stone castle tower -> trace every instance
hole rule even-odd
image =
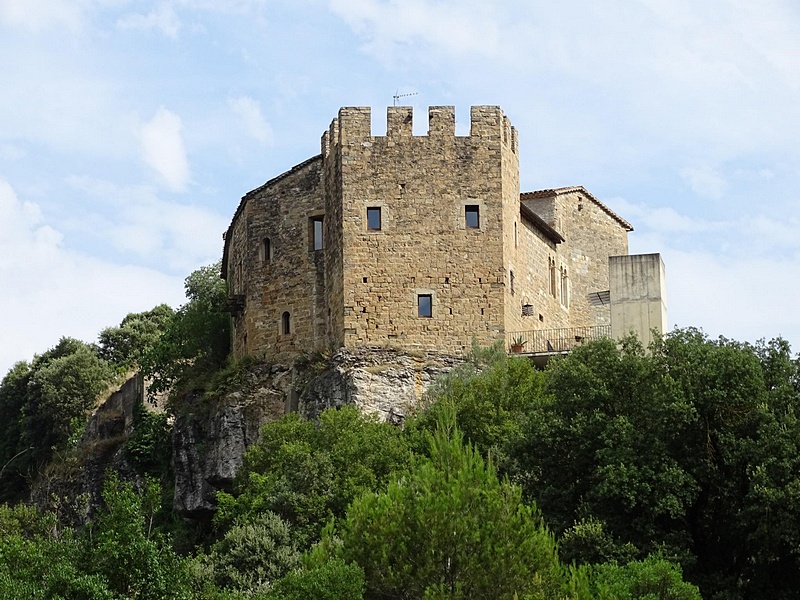
[[[472,107],[470,135],[456,137],[454,107],[430,107],[428,135],[412,135],[412,108],[389,107],[386,136],[372,136],[370,108],[342,108],[322,137],[322,152],[243,196],[225,237],[222,276],[228,281],[231,309],[234,316],[233,354],[262,355],[271,360],[287,361],[309,351],[374,345],[461,355],[474,339],[483,345],[520,335],[534,343],[534,333],[569,329],[568,338],[582,339],[591,328],[610,326],[609,257],[627,254],[627,234],[633,227],[580,186],[520,194],[517,133],[499,107],[480,106]]]

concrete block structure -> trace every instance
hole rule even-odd
[[[469,136],[456,136],[454,107],[430,107],[427,135],[414,135],[412,108],[388,107],[386,135],[372,136],[370,108],[342,108],[322,137],[321,152],[243,196],[225,236],[222,276],[227,280],[233,323],[233,353],[238,356],[250,354],[285,362],[309,352],[330,349],[378,346],[462,355],[473,342],[523,341],[525,352],[557,350],[611,329],[613,296],[609,286],[609,257],[628,255],[627,234],[633,227],[581,186],[520,193],[517,131],[498,106],[477,106],[471,108]]]

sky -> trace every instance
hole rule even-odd
[[[425,134],[428,105],[455,105],[458,134],[468,135],[470,105],[500,105],[519,132],[522,192],[580,184],[635,226],[629,237],[630,253],[660,252],[666,265],[669,327],[701,327],[707,334],[751,342],[782,336],[800,351],[800,97],[800,8],[796,0],[560,0],[163,0],[0,0],[0,205],[0,376],[17,360],[29,360],[69,335],[92,343],[102,329],[163,302],[176,307],[184,302],[183,280],[191,271],[221,258],[222,236],[243,194],[319,152],[320,137],[341,106],[372,106],[373,134],[384,134],[386,109],[396,94],[415,109],[415,133]]]

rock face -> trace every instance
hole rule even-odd
[[[216,506],[215,493],[229,488],[242,464],[243,455],[246,449],[257,441],[262,425],[281,417],[285,410],[285,395],[278,386],[286,375],[286,370],[262,365],[253,365],[245,371],[243,385],[217,399],[190,398],[175,420],[173,432],[173,464],[175,476],[174,508],[180,513],[191,518],[206,518],[212,514]]]
[[[310,381],[300,396],[297,408],[305,418],[316,418],[323,409],[350,404],[356,405],[365,413],[393,423],[401,424],[410,411],[419,405],[424,393],[436,377],[447,372],[464,360],[443,354],[422,353],[416,354],[378,347],[365,347],[351,350],[341,350],[330,359],[328,368]]]
[[[31,490],[31,502],[42,510],[53,510],[62,521],[77,525],[83,525],[93,518],[98,507],[102,505],[102,490],[107,468],[116,471],[122,480],[137,481],[138,476],[125,457],[124,446],[133,430],[135,407],[144,400],[144,385],[141,376],[134,375],[97,407],[90,417],[76,452],[69,453],[60,461],[55,461],[46,467],[34,483]]]
[[[431,382],[439,375],[447,372],[463,360],[451,356],[427,353],[413,354],[390,349],[366,347],[355,350],[341,350],[328,359],[301,360],[291,367],[256,364],[246,368],[242,382],[231,391],[213,399],[191,398],[174,422],[173,455],[175,475],[174,508],[186,517],[208,518],[216,508],[216,491],[229,489],[242,463],[243,453],[257,441],[262,426],[292,411],[298,411],[305,418],[316,418],[324,409],[351,404],[381,419],[400,424],[419,402]]]

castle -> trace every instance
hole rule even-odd
[[[658,255],[628,256],[627,234],[633,227],[581,186],[520,193],[517,131],[498,106],[472,106],[470,135],[456,137],[454,107],[430,107],[428,135],[413,135],[411,107],[388,107],[386,136],[372,136],[370,108],[342,108],[321,139],[321,152],[243,196],[225,236],[222,275],[227,281],[233,322],[233,355],[254,354],[285,362],[314,350],[379,346],[462,355],[473,340],[488,345],[502,338],[514,351],[553,352],[598,335],[620,335],[631,328],[647,339],[652,328],[664,330],[663,263]]]

